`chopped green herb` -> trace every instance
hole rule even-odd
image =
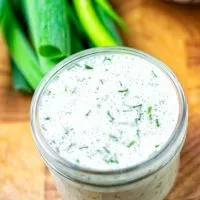
[[[108,159],[105,159],[105,162],[108,164],[119,164],[119,162],[116,156],[116,153],[114,156]]]
[[[104,147],[102,148],[108,153],[109,153],[111,152],[107,149],[109,148]]]
[[[100,80],[101,84],[104,84],[103,80],[101,78]]]
[[[158,77],[157,76],[153,70],[151,71],[154,77]]]
[[[135,144],[136,142],[137,141],[133,140],[126,146],[129,148]]]
[[[45,120],[50,120],[50,117],[45,117]]]
[[[81,149],[79,150],[86,149],[88,148],[88,146],[83,146],[78,148]]]
[[[138,137],[139,139],[140,137],[140,131],[141,130],[137,129],[136,134]]]
[[[158,119],[156,119],[156,126],[159,127],[160,127],[160,123]]]
[[[132,108],[136,108],[140,107],[141,109],[142,105],[143,104],[137,104],[139,105],[132,106]]]
[[[135,105],[133,106],[125,104],[124,105],[130,108],[135,108],[142,107],[142,104]]]
[[[130,91],[128,89],[124,89],[122,90],[118,90],[118,92],[122,93]]]
[[[64,91],[67,92],[68,90],[66,85]]]
[[[72,92],[72,94],[76,92],[77,88],[76,87],[72,90],[71,94]]]
[[[157,148],[161,145],[155,145],[155,148]]]
[[[85,69],[89,69],[90,70],[94,68],[86,64],[85,65]]]
[[[45,127],[43,123],[42,126],[41,126],[44,131],[47,131],[46,127]]]
[[[101,150],[99,149],[97,149],[96,152],[101,153]]]
[[[76,163],[78,163],[79,165],[80,161],[79,158],[78,160],[77,158]]]
[[[148,110],[149,119],[152,120],[152,106],[150,106],[149,105]]]
[[[149,106],[148,109],[148,114],[151,114],[152,112],[152,106]]]
[[[121,88],[123,85],[121,81],[120,81],[119,81]]]
[[[110,134],[109,137],[115,141],[117,141],[115,142],[119,141],[119,138],[115,136]]]
[[[111,111],[107,111],[107,115],[109,116],[111,122],[113,122],[115,119],[110,112]]]
[[[89,110],[85,115],[85,116],[89,116],[91,112],[91,110]]]
[[[71,143],[68,147],[67,151],[68,151],[74,146],[76,145],[73,143]]]
[[[137,125],[139,121],[140,121],[143,114],[141,112],[139,115],[135,120],[135,121]]]
[[[108,61],[112,61],[112,59],[108,57],[105,57],[103,61],[103,62]]]

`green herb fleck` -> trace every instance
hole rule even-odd
[[[72,93],[72,94],[76,92],[77,88],[75,87],[71,93]]]
[[[161,145],[155,145],[155,148],[157,148]]]
[[[141,130],[137,129],[136,134],[138,137],[139,139],[140,137],[140,131]]]
[[[103,85],[104,83],[102,79],[100,79],[101,84]]]
[[[137,104],[139,105],[132,106],[132,108],[136,108],[140,107],[141,109],[142,105],[143,104]]]
[[[110,152],[107,147],[103,147],[103,148],[107,153],[111,153]]]
[[[85,69],[89,69],[90,70],[94,68],[86,64],[85,65]]]
[[[107,111],[107,114],[110,119],[110,120],[112,123],[115,119],[110,112],[111,111]]]
[[[141,112],[139,115],[135,120],[135,121],[137,125],[139,121],[140,121],[143,114]]]
[[[158,119],[156,119],[156,126],[159,127],[160,127],[160,123]]]
[[[133,146],[136,142],[137,141],[133,140],[126,146],[129,148]]]
[[[77,158],[76,163],[80,164],[80,160],[78,159]]]
[[[65,86],[64,91],[67,92],[68,91],[67,86]]]
[[[109,57],[105,57],[103,61],[103,62],[108,61],[112,62],[111,61],[113,60]]]
[[[45,120],[50,120],[50,117],[45,117]]]
[[[148,112],[147,110],[149,117],[149,119],[152,120],[152,106],[149,106],[148,108]]]
[[[89,110],[85,115],[85,116],[89,116],[91,112],[91,110]]]
[[[119,162],[117,158],[116,153],[114,156],[108,159],[105,159],[105,162],[108,164],[119,164]]]
[[[153,76],[157,78],[157,75],[156,74],[152,69],[151,73],[152,71]]]
[[[124,89],[122,90],[118,90],[118,92],[122,93],[130,91],[128,89]]]
[[[69,151],[72,147],[76,145],[77,144],[71,143],[68,147],[67,151]]]
[[[88,148],[88,146],[83,146],[78,148],[81,149],[79,150],[86,149]]]
[[[117,141],[115,142],[119,141],[119,138],[115,136],[110,134],[109,137],[115,141]]]
[[[46,127],[45,127],[43,123],[42,126],[41,126],[44,131],[47,131]]]
[[[133,106],[125,104],[124,105],[130,108],[134,108],[133,109],[135,108],[142,107],[142,104],[135,105]]]

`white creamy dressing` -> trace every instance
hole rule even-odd
[[[124,54],[116,54],[101,55],[85,58],[72,65],[72,69],[65,69],[58,74],[45,89],[40,100],[38,113],[41,130],[45,138],[52,148],[64,158],[69,161],[77,165],[98,170],[122,169],[123,168],[136,165],[148,159],[152,154],[161,149],[171,136],[178,120],[179,108],[177,93],[172,83],[164,72],[148,61],[136,56]]]

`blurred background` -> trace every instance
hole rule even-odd
[[[200,200],[200,106],[200,7],[199,0],[110,0],[15,0],[0,0],[0,200],[60,200],[49,173],[34,146],[29,125],[29,108],[32,94],[43,76],[59,61],[75,53],[92,47],[121,45],[136,48],[151,54],[165,62],[176,74],[184,88],[189,103],[189,131],[183,151],[179,175],[175,186],[166,200]]]

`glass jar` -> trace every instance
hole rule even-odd
[[[31,123],[34,140],[37,147],[46,164],[51,172],[55,180],[57,188],[65,200],[162,200],[167,195],[174,184],[179,168],[180,152],[183,146],[186,135],[188,117],[186,100],[181,86],[175,75],[173,73],[165,64],[153,57],[145,53],[130,48],[120,47],[107,47],[103,48],[95,48],[78,53],[65,59],[53,68],[45,77],[41,82],[34,94],[31,107]],[[179,105],[180,109],[178,120],[174,132],[166,143],[159,151],[140,164],[134,166],[119,170],[101,171],[84,168],[71,163],[63,158],[51,148],[44,138],[40,131],[38,120],[38,103],[45,87],[56,75],[64,69],[69,68],[81,59],[102,54],[108,54],[110,53],[127,54],[137,56],[146,60],[152,63],[166,74],[172,82],[179,98]]]

